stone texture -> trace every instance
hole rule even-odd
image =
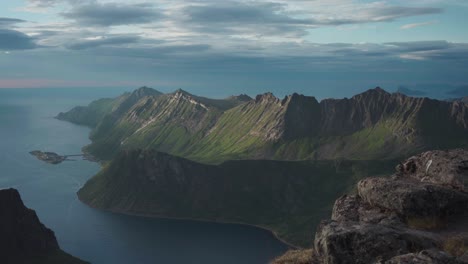
[[[401,177],[414,179],[421,182],[438,184],[439,185],[446,185],[459,190],[467,190],[468,186],[468,150],[457,149],[456,150],[446,151],[429,151],[410,158],[397,166],[397,174]]]
[[[373,206],[388,209],[408,218],[417,217],[429,217],[446,218],[451,215],[465,212],[468,208],[468,193],[461,192],[444,186],[394,178],[368,178],[358,182],[358,188],[359,196],[366,202]]]
[[[372,263],[381,259],[385,260],[394,256],[422,250],[438,246],[439,242],[436,237],[429,233],[405,228],[395,228],[388,226],[372,224],[366,224],[355,222],[332,222],[323,222],[319,227],[315,239],[315,249],[321,258],[323,263],[331,264],[340,263],[348,263],[365,264]]]
[[[433,264],[466,263],[468,253],[464,244],[463,239],[453,240],[454,234],[464,238],[467,229],[468,195],[466,187],[466,177],[468,161],[468,151],[458,149],[450,151],[433,151],[414,156],[397,166],[397,173],[390,177],[375,177],[362,180],[357,184],[358,195],[345,195],[336,200],[332,214],[332,221],[325,221],[319,226],[315,236],[315,251],[322,264],[345,264],[384,263],[388,264],[425,263]],[[457,255],[452,257],[448,252]]]
[[[413,253],[397,256],[385,262],[384,264],[464,264],[468,262],[458,259],[444,252],[437,249],[431,249],[429,250],[425,250],[419,253]]]

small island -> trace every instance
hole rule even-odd
[[[73,160],[68,158],[70,157],[79,157],[77,156],[83,157],[84,160],[95,161],[95,160],[92,156],[83,154],[67,155],[60,155],[54,152],[44,152],[37,150],[35,150],[28,153],[43,161],[50,164],[54,164],[54,165],[62,163],[64,161],[71,161]]]
[[[35,150],[28,153],[43,161],[52,164],[59,164],[66,160],[67,160],[67,156],[62,156],[56,153],[52,152],[44,152],[37,150]]]

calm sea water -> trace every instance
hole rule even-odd
[[[72,154],[81,153],[80,149],[88,143],[88,128],[60,121],[53,118],[58,112],[67,110],[76,105],[85,105],[94,99],[115,96],[125,91],[121,89],[0,89],[0,188],[14,187],[19,190],[26,205],[36,211],[41,221],[55,232],[62,249],[78,257],[96,264],[136,264],[143,263],[180,264],[197,263],[210,264],[231,263],[235,264],[266,263],[274,257],[284,252],[288,248],[272,236],[269,232],[246,226],[148,218],[121,215],[99,211],[88,207],[77,200],[76,191],[99,170],[98,164],[80,160],[54,165],[49,165],[34,158],[28,152],[36,149],[56,152],[62,154]]]

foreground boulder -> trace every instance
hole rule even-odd
[[[435,184],[448,186],[462,191],[468,189],[468,151],[461,149],[455,149],[457,150],[443,151],[429,151],[410,158],[397,166],[397,175],[404,178],[414,179],[420,182],[426,182]]]
[[[412,253],[404,255],[394,257],[383,264],[463,264],[463,261],[454,257],[450,255],[445,252],[435,249],[425,250],[419,253]]]
[[[382,259],[388,259],[396,255],[404,254],[429,248],[437,247],[439,243],[438,239],[433,235],[429,233],[405,228],[394,228],[389,226],[374,224],[362,224],[355,222],[336,222],[332,221],[323,223],[319,226],[315,241],[315,246],[317,253],[321,256],[324,263],[373,263],[377,260]]]
[[[419,182],[402,178],[395,177],[391,178],[370,178],[362,180],[358,184],[358,188],[359,196],[366,202],[374,207],[383,208],[395,212],[399,215],[407,219],[418,218],[432,218],[441,220],[455,214],[459,214],[468,210],[468,193],[462,192],[449,187],[423,182]]]
[[[344,195],[335,202],[331,221],[323,221],[316,231],[314,255],[320,263],[333,264],[353,264],[384,263],[388,264],[405,263],[467,263],[468,247],[465,243],[468,239],[468,194],[466,186],[468,158],[468,151],[464,150],[426,152],[411,158],[397,166],[397,173],[390,177],[377,177],[364,179],[357,184],[358,195]]]
[[[25,207],[17,190],[13,189],[0,190],[0,263],[10,264],[35,263],[52,263],[81,264],[85,263],[61,251],[53,231],[44,226],[39,220],[35,212]]]

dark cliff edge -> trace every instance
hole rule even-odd
[[[369,263],[384,264],[408,264],[413,263],[456,264],[468,263],[468,150],[457,149],[448,151],[429,151],[410,158],[396,167],[397,171],[392,177],[377,177],[362,179],[357,185],[357,194],[343,196],[336,200],[333,210],[331,220],[322,221],[315,234],[314,249],[306,251],[292,251],[272,262],[276,264],[335,263],[365,264]]]
[[[79,190],[78,195],[81,201],[93,207],[123,213],[162,217],[180,218],[255,225],[271,230],[281,239],[297,246],[310,246],[314,228],[330,211],[334,200],[356,183],[358,179],[385,172],[391,173],[396,161],[302,161],[298,162],[255,160],[229,161],[219,165],[209,165],[197,163],[189,160],[150,150],[131,150],[122,152]]]
[[[0,263],[10,264],[86,264],[87,262],[82,261],[62,251],[59,246],[53,231],[44,226],[38,218],[34,210],[29,209],[25,207],[17,190],[13,189],[0,190]]]

